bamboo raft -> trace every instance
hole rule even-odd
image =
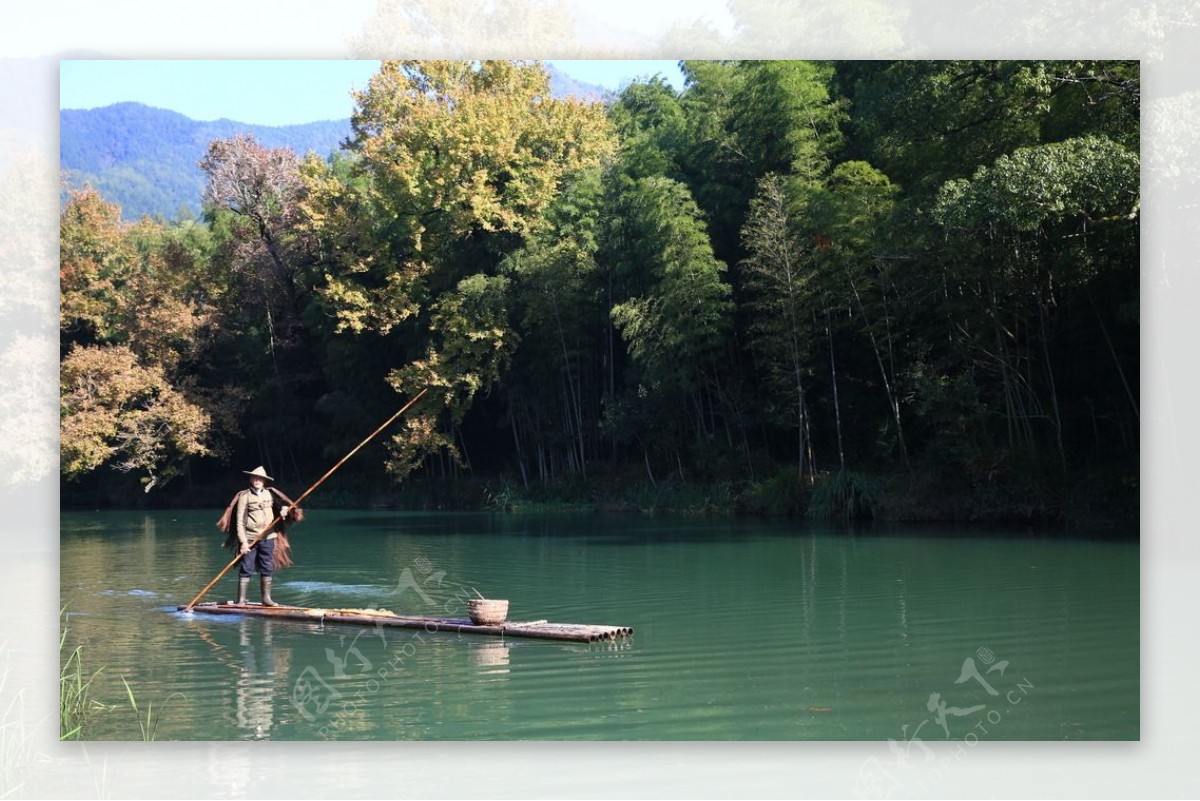
[[[284,605],[267,607],[254,603],[245,604],[206,602],[192,606],[191,611],[202,614],[225,615],[248,615],[313,622],[396,627],[423,630],[429,632],[451,632],[510,637],[588,642],[616,639],[633,635],[632,627],[562,623],[555,623],[544,620],[524,621],[508,621],[491,625],[476,625],[470,619],[412,615],[399,615],[384,609],[346,609],[288,606]],[[187,606],[180,606],[178,611],[187,611]]]

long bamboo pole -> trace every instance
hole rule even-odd
[[[427,392],[429,388],[424,388],[397,412],[368,436],[340,460],[294,501],[296,507],[356,453],[393,422],[401,416]],[[235,558],[186,605],[179,608],[183,611],[190,611],[203,596],[234,566],[243,558],[239,553]],[[277,516],[263,531],[259,533],[251,543],[249,547],[254,547],[260,541],[282,520]]]

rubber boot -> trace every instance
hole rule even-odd
[[[273,601],[270,594],[273,580],[273,576],[261,575],[261,582],[262,605],[271,607],[280,605]]]
[[[246,605],[248,601],[247,598],[250,581],[250,577],[246,576],[239,576],[238,581],[238,598],[236,602],[237,605]]]

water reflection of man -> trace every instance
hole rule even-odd
[[[242,668],[236,686],[236,724],[243,738],[269,739],[274,720],[274,708],[277,684],[286,685],[290,671],[291,652],[289,648],[276,648],[273,639],[273,621],[245,618],[239,622],[239,643],[242,653]]]

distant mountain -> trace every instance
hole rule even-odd
[[[571,97],[586,101],[604,101],[614,94],[601,86],[580,81],[573,78],[550,64],[544,65],[550,78],[551,95],[556,98]]]
[[[212,140],[250,132],[262,144],[269,147],[289,147],[301,156],[311,151],[328,158],[351,133],[349,119],[276,127],[246,124],[225,119],[200,123],[178,113],[127,101],[94,110],[60,110],[60,165],[68,188],[77,189],[89,183],[108,200],[121,206],[124,219],[135,220],[148,215],[177,220],[185,210],[199,214],[205,178],[197,166]],[[602,87],[578,81],[547,64],[553,97],[571,96],[590,101],[601,101],[609,95]]]
[[[176,220],[184,209],[198,214],[205,182],[198,166],[212,140],[247,132],[267,147],[289,147],[302,156],[311,150],[324,157],[334,152],[350,133],[349,119],[276,127],[245,124],[226,119],[200,123],[178,113],[134,103],[121,103],[97,109],[60,111],[60,165],[69,189],[91,184],[108,200],[121,205],[123,218],[136,221],[146,214]]]

